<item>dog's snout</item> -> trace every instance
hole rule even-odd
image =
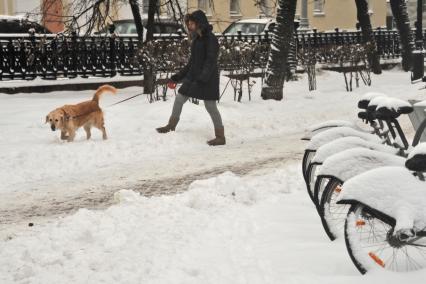
[[[54,124],[51,125],[51,130],[54,131],[56,130],[56,128]]]

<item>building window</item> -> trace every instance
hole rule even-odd
[[[314,0],[314,15],[322,15],[326,14],[324,12],[324,0]]]
[[[211,15],[211,3],[210,1],[212,0],[198,0],[198,9],[199,9],[203,11],[208,15]]]
[[[240,5],[239,0],[230,0],[230,14],[233,15],[240,15],[241,13],[240,9]]]

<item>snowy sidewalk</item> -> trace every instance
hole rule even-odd
[[[144,178],[136,181],[123,183],[123,180],[119,180],[114,184],[104,184],[100,186],[93,186],[87,185],[77,189],[70,185],[54,186],[50,189],[0,193],[0,239],[11,229],[7,225],[13,225],[17,228],[25,228],[29,222],[35,223],[44,222],[45,219],[60,216],[74,212],[79,208],[100,209],[112,205],[114,192],[124,188],[138,192],[145,196],[156,196],[164,194],[172,194],[185,191],[190,183],[198,179],[203,179],[216,176],[226,171],[231,171],[239,175],[244,175],[256,169],[278,167],[287,161],[299,161],[302,157],[302,148],[298,140],[299,136],[275,137],[269,137],[266,141],[262,139],[246,144],[231,146],[197,157],[193,157],[192,167],[181,171],[176,171],[176,168],[185,167],[186,162],[182,164],[179,160],[172,164],[162,161],[151,161],[150,167],[158,170],[151,175],[146,169]],[[258,150],[256,156],[250,156],[255,150],[263,148],[265,150]],[[231,158],[237,157],[238,161]],[[293,145],[295,142],[300,145]],[[287,147],[282,147],[283,143]],[[209,163],[205,164],[207,159]]]

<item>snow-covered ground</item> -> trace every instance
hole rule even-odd
[[[104,107],[141,91],[137,88],[129,88],[119,91],[116,96],[105,94],[101,101],[104,109],[109,140],[102,141],[100,133],[94,128],[92,140],[86,142],[84,130],[79,131],[75,142],[69,143],[59,140],[59,132],[52,132],[44,120],[48,112],[61,105],[77,103],[91,98],[94,92],[59,92],[43,94],[0,95],[0,111],[1,115],[0,128],[0,192],[36,190],[54,184],[67,185],[104,183],[113,182],[119,178],[124,179],[135,174],[138,178],[171,173],[170,164],[179,166],[171,171],[178,174],[211,165],[210,159],[221,158],[216,164],[252,159],[245,153],[238,153],[238,157],[220,156],[227,149],[250,147],[251,142],[268,137],[294,137],[294,143],[280,145],[290,151],[299,146],[298,139],[302,130],[311,124],[330,119],[341,119],[356,120],[356,102],[363,93],[376,90],[395,96],[406,98],[421,98],[422,91],[417,91],[420,85],[410,85],[407,73],[392,71],[373,79],[373,86],[369,88],[363,86],[352,93],[345,92],[342,74],[326,72],[319,76],[318,91],[307,93],[307,82],[305,76],[301,81],[287,83],[285,87],[285,100],[278,102],[261,100],[259,95],[260,83],[256,84],[253,93],[254,99],[248,103],[246,96],[241,104],[233,101],[233,95],[229,87],[219,107],[223,117],[228,147],[211,148],[204,143],[213,136],[212,123],[203,105],[186,104],[176,132],[163,135],[156,134],[154,128],[166,124],[171,111],[173,98],[165,102],[149,103],[143,95],[113,107]],[[260,147],[250,155],[276,155]],[[223,87],[226,82],[223,77],[222,82]],[[160,163],[152,167],[153,162]],[[163,165],[165,170],[160,169]]]
[[[210,148],[204,142],[213,136],[212,124],[203,105],[186,104],[176,132],[160,135],[153,130],[167,122],[174,99],[151,104],[142,96],[112,107],[106,106],[140,91],[137,87],[120,90],[116,97],[106,94],[100,102],[104,108],[109,139],[103,142],[100,133],[94,130],[91,141],[85,141],[84,131],[79,131],[75,143],[64,143],[44,122],[45,115],[51,110],[64,104],[71,104],[92,98],[92,92],[64,92],[0,96],[0,211],[7,214],[20,207],[36,208],[48,199],[61,205],[61,200],[75,199],[88,192],[102,194],[137,185],[141,180],[175,177],[211,169],[281,157],[288,162],[275,169],[271,167],[242,177],[227,173],[191,184],[187,193],[147,198],[130,191],[120,191],[114,195],[115,205],[103,210],[81,209],[74,214],[37,223],[29,228],[3,222],[0,246],[0,283],[312,283],[399,282],[409,280],[418,284],[426,275],[425,270],[407,274],[394,274],[376,271],[366,276],[360,276],[350,261],[342,241],[330,244],[323,232],[314,208],[304,190],[299,161],[304,145],[299,139],[309,125],[329,119],[356,120],[356,102],[366,91],[377,91],[401,98],[425,100],[424,91],[418,91],[419,85],[409,85],[409,74],[395,70],[373,77],[373,87],[362,86],[351,93],[345,92],[342,74],[324,72],[318,75],[318,91],[307,92],[307,78],[285,84],[285,100],[278,102],[260,100],[260,83],[255,84],[252,101],[235,102],[229,88],[219,106],[224,120],[227,146]],[[401,120],[405,129],[412,134],[411,125],[406,118]],[[222,88],[227,83],[223,77]]]
[[[422,270],[408,274],[399,274],[375,271],[365,276],[359,275],[349,258],[342,239],[332,244],[324,234],[311,202],[304,191],[298,164],[289,163],[284,167],[267,173],[262,172],[242,178],[228,172],[210,179],[194,182],[187,192],[178,195],[144,198],[131,191],[121,191],[115,194],[116,204],[106,210],[94,211],[83,209],[72,215],[45,226],[32,226],[24,235],[0,243],[0,283],[236,283],[400,283],[408,279],[414,283],[422,283],[426,272]]]

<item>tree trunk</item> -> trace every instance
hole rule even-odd
[[[157,4],[158,0],[149,0],[148,15],[148,18],[146,28],[147,28],[146,41],[150,41],[153,40],[154,28],[154,19],[156,11]]]
[[[296,8],[297,0],[278,0],[277,18],[276,21],[277,23],[272,35],[271,50],[269,56],[265,82],[262,89],[261,95],[263,99],[269,99],[282,100],[284,83],[286,76],[286,72],[288,69],[288,57],[293,39],[294,23],[294,19]]]
[[[147,26],[146,24],[147,31],[146,38],[146,42],[152,41],[154,38],[154,19],[157,7],[158,0],[149,0],[148,15]],[[151,65],[145,65],[144,72],[144,94],[151,94],[154,92],[155,84],[155,74],[153,73],[153,69]]]
[[[422,26],[423,28],[423,1],[421,0],[417,0],[417,18],[415,26],[416,30],[416,43],[418,51],[423,49],[423,31]]]
[[[129,4],[130,4],[133,16],[135,23],[136,28],[138,36],[139,45],[141,46],[143,41],[143,26],[139,8],[139,1],[137,0],[129,0]]]
[[[404,71],[410,71],[412,64],[412,54],[414,45],[413,38],[410,27],[409,16],[408,18],[407,8],[405,0],[390,0],[391,9],[399,34],[402,51],[402,66]]]
[[[368,4],[367,0],[355,0],[356,5],[357,9],[357,18],[361,28],[364,43],[369,43],[373,45],[373,49],[368,55],[368,60],[374,74],[380,74],[382,73],[379,56],[377,52],[377,46],[370,21],[370,17],[368,13]]]

